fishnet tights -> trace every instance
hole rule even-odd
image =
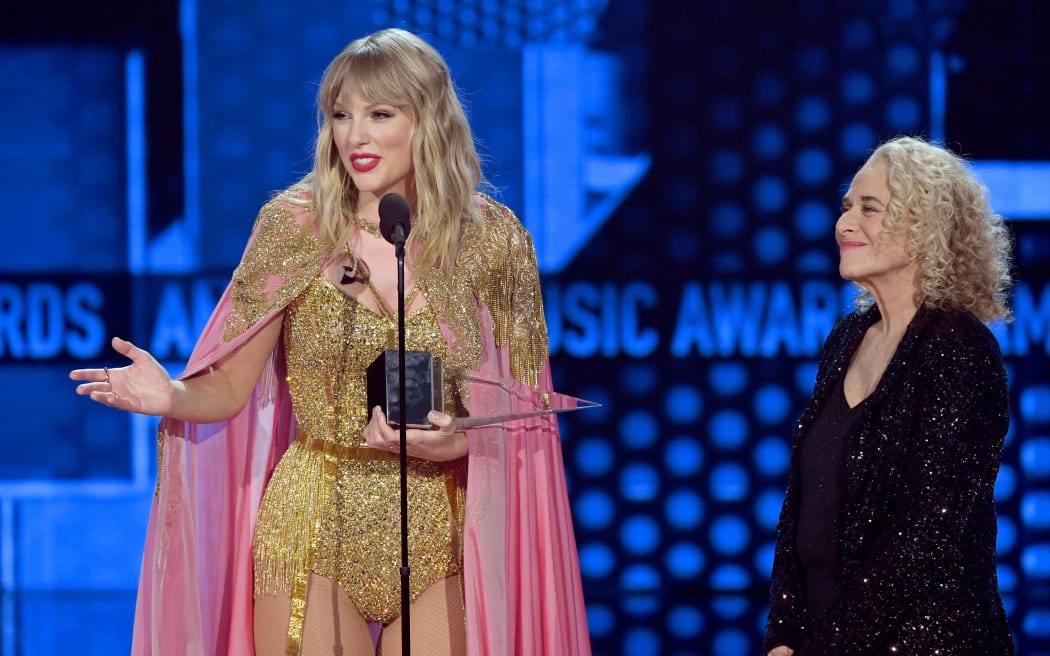
[[[383,629],[380,635],[378,648],[374,649],[369,627],[350,598],[327,578],[311,574],[308,585],[306,609],[300,656],[399,656],[402,652],[402,625],[400,617]],[[418,595],[412,603],[410,611],[412,654],[422,656],[465,656],[465,616],[460,575],[455,575],[433,584]],[[275,596],[256,599],[254,609],[255,656],[287,656],[287,632],[290,615],[290,597]]]

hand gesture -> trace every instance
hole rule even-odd
[[[70,379],[84,382],[77,386],[76,394],[89,396],[92,400],[118,409],[150,415],[165,415],[170,413],[173,407],[174,389],[173,382],[168,373],[150,353],[121,338],[115,337],[111,341],[114,350],[130,359],[132,364],[121,368],[79,369],[69,372]]]
[[[767,656],[793,656],[794,650],[786,646],[782,645],[774,648],[775,649],[770,650]]]
[[[450,415],[432,410],[427,416],[435,429],[407,428],[406,433],[406,451],[409,456],[437,461],[446,461],[455,459],[467,454],[468,446],[466,434],[455,430],[454,421]],[[398,453],[400,449],[400,430],[389,425],[382,409],[377,405],[373,410],[371,418],[364,431],[364,437],[370,447],[389,452]]]

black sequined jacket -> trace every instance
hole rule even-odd
[[[812,399],[797,424],[793,441],[791,474],[778,525],[764,653],[780,644],[794,648],[796,656],[937,655],[1013,655],[1013,643],[999,594],[995,566],[996,520],[992,495],[1009,418],[1007,380],[999,345],[988,328],[969,312],[919,308],[875,390],[865,402],[861,416],[849,434],[841,480],[843,502],[838,518],[837,580],[841,595],[825,616],[807,622],[801,569],[794,548],[799,496],[799,444],[844,373],[866,330],[881,317],[877,307],[852,312],[836,325],[823,346]]]

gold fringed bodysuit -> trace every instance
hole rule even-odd
[[[347,593],[367,621],[388,624],[400,614],[400,498],[399,455],[368,448],[361,433],[368,421],[364,371],[384,349],[397,348],[397,318],[376,313],[338,290],[322,272],[286,307],[283,328],[288,381],[298,428],[297,437],[276,467],[260,507],[254,540],[255,596],[290,594],[292,601],[291,639],[301,633],[308,577],[311,572],[329,578]],[[466,457],[448,463],[408,458],[410,598],[436,582],[462,570],[463,503],[466,481]],[[446,361],[448,348],[441,333],[433,306],[428,304],[406,315],[406,348],[425,350]],[[454,416],[462,406],[446,368],[446,407]]]

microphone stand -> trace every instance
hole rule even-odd
[[[402,655],[409,656],[411,651],[410,606],[410,575],[408,537],[407,447],[407,433],[406,364],[404,276],[405,242],[404,230],[402,224],[396,224],[394,230],[395,254],[397,261],[398,331],[398,406],[401,414],[399,425],[400,448],[399,452],[400,472],[401,565],[400,569],[401,585]]]

